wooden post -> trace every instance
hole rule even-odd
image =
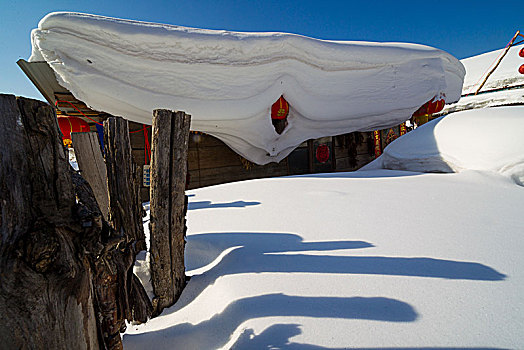
[[[93,132],[87,133],[71,133],[75,154],[79,168],[84,179],[90,184],[100,209],[105,220],[108,220],[109,201],[108,197],[107,174],[106,166],[101,151],[97,133]]]
[[[122,237],[126,237],[126,242],[134,242],[135,246],[135,253],[147,249],[144,235],[142,219],[143,210],[139,195],[140,183],[140,175],[132,157],[129,135],[128,121],[120,117],[111,117],[104,121],[104,131],[105,157],[108,181],[109,207],[109,223]]]
[[[93,304],[95,300],[91,283],[91,269],[84,249],[81,226],[75,221],[72,210],[76,205],[70,169],[61,138],[53,108],[44,102],[7,95],[0,95],[0,174],[0,333],[1,349],[99,349],[97,320]]]
[[[186,283],[184,260],[185,234],[186,229],[185,220],[187,209],[187,198],[185,194],[190,121],[190,116],[182,112],[174,112],[166,110],[154,110],[153,117],[151,171],[150,239],[151,271],[153,289],[155,296],[153,300],[153,310],[154,316],[160,314],[164,308],[173,305],[179,297]]]

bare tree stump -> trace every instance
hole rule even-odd
[[[131,273],[134,262],[134,244],[127,242],[104,221],[90,185],[69,166],[53,108],[42,102],[0,94],[0,135],[5,144],[0,148],[0,196],[1,200],[0,233],[0,347],[7,349],[122,349],[120,333],[125,327],[125,319],[145,322],[151,313],[151,305],[139,280]]]
[[[187,198],[185,194],[188,144],[189,140],[190,116],[182,112],[174,112],[166,110],[154,110],[153,115],[153,124],[151,170],[150,236],[151,272],[153,289],[155,296],[153,300],[153,315],[159,315],[164,308],[173,305],[180,296],[186,283],[184,260],[185,234],[186,230],[185,219],[187,208]]]
[[[135,252],[147,249],[144,235],[142,219],[143,210],[139,195],[140,185],[140,176],[138,172],[138,168],[135,164],[132,158],[128,124],[127,120],[120,117],[110,117],[104,123],[104,134],[105,154],[108,182],[109,204],[109,223],[121,236],[125,236],[128,242],[134,242],[135,246]]]
[[[0,95],[0,136],[2,143],[0,150],[0,190],[1,206],[0,229],[0,330],[1,348],[9,349],[98,349],[99,345],[91,281],[90,264],[83,251],[81,226],[74,220],[73,211],[75,204],[74,190],[68,163],[53,108],[43,102],[15,97],[11,95]]]
[[[105,220],[108,220],[109,201],[108,197],[107,176],[106,166],[101,151],[97,133],[93,132],[87,133],[71,133],[74,149],[79,168],[82,174],[82,177],[90,184],[100,209]]]

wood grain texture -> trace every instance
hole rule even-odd
[[[155,110],[153,114],[153,124],[151,174],[150,238],[151,268],[151,274],[154,296],[153,302],[154,314],[158,315],[164,308],[173,305],[179,297],[186,283],[184,260],[185,236],[186,229],[185,220],[187,209],[187,199],[185,195],[190,121],[190,116],[182,112],[174,112],[166,110]]]
[[[108,197],[107,176],[107,171],[103,156],[101,151],[97,133],[93,132],[87,133],[71,133],[74,149],[78,165],[84,179],[90,184],[103,216],[105,220],[108,220],[109,201]]]
[[[143,212],[139,192],[141,181],[141,174],[139,174],[138,169],[132,158],[131,148],[130,144],[128,122],[124,118],[118,117],[110,117],[104,123],[105,162],[107,170],[109,202],[109,223],[121,236],[126,237],[127,242],[133,242],[136,246],[136,252],[146,249],[145,239],[142,222]]]
[[[90,268],[79,243],[82,237],[81,227],[75,222],[73,215],[75,199],[70,169],[62,142],[53,108],[43,102],[15,97],[10,95],[0,95],[0,129],[3,145],[0,149],[0,197],[2,201],[0,223],[1,236],[0,245],[0,331],[1,347],[7,349],[99,349],[96,320],[93,303]]]

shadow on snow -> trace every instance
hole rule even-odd
[[[229,304],[223,312],[214,316],[210,319],[195,325],[188,323],[178,324],[165,329],[137,335],[125,334],[124,339],[126,349],[141,349],[149,347],[154,344],[155,349],[169,349],[176,347],[187,349],[215,349],[224,345],[229,341],[231,336],[240,325],[249,319],[266,317],[279,316],[356,319],[396,322],[411,322],[417,318],[417,313],[409,304],[389,298],[377,297],[366,298],[360,297],[343,298],[339,297],[312,297],[292,296],[280,294],[270,294],[240,299]],[[278,331],[282,340],[290,332],[284,333]],[[261,349],[265,348],[256,345],[250,349]],[[266,342],[263,336],[261,340],[261,344]]]

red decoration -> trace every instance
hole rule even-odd
[[[519,51],[519,56],[524,58],[524,48],[520,48],[522,49]]]
[[[330,152],[328,145],[324,144],[320,144],[316,149],[316,158],[320,163],[324,163],[328,161],[329,160]]]
[[[90,128],[87,122],[80,118],[72,116],[57,116],[59,126],[61,131],[63,135],[63,140],[64,144],[68,146],[72,144],[71,137],[71,132],[89,132]]]
[[[445,100],[443,99],[435,100],[435,97],[420,107],[413,115],[415,117],[437,113],[443,110],[443,109],[445,105]]]
[[[519,67],[519,72],[520,74],[524,74],[524,64]]]
[[[273,119],[280,120],[284,119],[288,116],[289,110],[289,105],[287,101],[282,96],[272,105],[271,110],[271,118]]]
[[[374,130],[373,132],[374,146],[375,158],[379,157],[380,156],[382,152],[381,143],[381,135],[379,130]]]

